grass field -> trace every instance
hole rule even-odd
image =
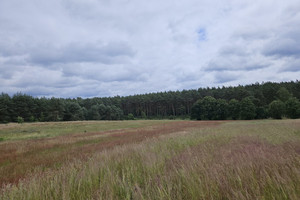
[[[242,199],[300,199],[300,120],[225,121],[141,121],[107,121],[16,124],[0,125],[0,182],[1,186],[0,199]]]

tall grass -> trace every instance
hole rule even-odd
[[[62,129],[59,133],[54,132],[49,138],[29,139],[24,140],[21,136],[19,140],[13,140],[5,141],[0,143],[0,188],[3,184],[17,182],[20,178],[24,178],[27,173],[32,171],[37,168],[44,170],[50,168],[56,168],[69,161],[73,158],[85,158],[91,156],[94,152],[98,152],[104,149],[108,149],[121,144],[126,144],[141,141],[147,138],[170,133],[176,130],[191,126],[199,125],[199,123],[185,122],[174,122],[166,121],[166,123],[162,124],[158,121],[151,121],[151,123],[140,121],[135,121],[134,123],[128,120],[128,123],[119,121],[120,122],[107,122],[107,125],[103,122],[99,123],[95,122],[75,122],[63,123],[69,126],[81,124],[83,127],[87,127],[92,123],[93,125],[103,129],[105,127],[112,130],[107,131],[93,132],[87,131],[80,133],[77,132],[64,135],[66,129]],[[33,129],[38,125],[41,131],[43,126],[47,132],[49,124],[26,124],[26,129]],[[61,126],[61,123],[50,123],[54,125]],[[13,128],[15,129],[9,128],[16,132],[18,127]],[[127,128],[129,127],[140,127],[138,128]],[[121,126],[124,129],[117,129]]]
[[[169,120],[137,120],[133,121],[87,121],[65,122],[57,122],[29,123],[19,124],[15,123],[7,124],[0,124],[0,138],[2,138],[2,141],[21,140],[47,138],[70,134],[88,132],[97,132],[113,130],[119,129],[134,128],[144,127],[149,126],[171,122],[173,122]]]
[[[242,199],[300,199],[300,140],[299,136],[300,120],[291,121],[240,122],[226,123],[217,127],[177,132],[173,134],[149,139],[139,143],[121,146],[95,154],[86,161],[77,159],[64,165],[58,170],[49,170],[43,173],[33,173],[31,177],[22,181],[17,185],[8,185],[2,189],[1,199]]]

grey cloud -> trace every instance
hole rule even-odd
[[[51,88],[43,86],[33,86],[31,87],[30,87],[24,91],[25,93],[33,96],[42,97],[51,97],[51,95],[55,92],[56,92],[54,88]]]
[[[206,72],[223,71],[253,71],[261,69],[268,67],[270,63],[262,59],[260,55],[255,52],[256,50],[252,48],[254,47],[249,47],[246,42],[242,41],[239,41],[237,45],[234,41],[232,44],[224,46],[218,51],[217,56],[209,61],[207,65],[204,69]]]
[[[88,44],[70,44],[63,47],[44,46],[44,47],[41,46],[32,53],[29,58],[29,62],[42,65],[49,65],[59,63],[65,63],[88,62],[96,62],[108,64],[117,63],[121,63],[125,61],[129,57],[133,57],[135,53],[132,48],[128,45],[124,43],[110,43],[106,45]]]
[[[271,35],[271,33],[270,32],[266,32],[260,31],[261,32],[251,31],[242,31],[244,32],[237,33],[233,35],[233,38],[242,38],[244,40],[261,40],[268,39]]]
[[[266,56],[275,56],[280,58],[281,57],[299,57],[300,55],[300,34],[298,37],[292,38],[281,38],[273,41],[268,45],[267,46],[263,52]]]
[[[105,45],[99,42],[89,43],[84,43],[80,42],[74,43],[64,44],[38,43],[28,44],[28,42],[18,42],[0,41],[0,56],[6,58],[6,63],[9,64],[9,63],[17,65],[21,62],[24,64],[28,63],[42,65],[50,65],[58,63],[65,63],[88,62],[96,62],[108,64],[117,63],[122,63],[126,62],[136,54],[132,47],[128,44],[124,42],[107,42]]]
[[[2,57],[3,61],[2,63],[0,61],[0,65],[1,63],[3,67],[4,66],[9,68],[19,66],[28,64],[27,63],[27,55],[22,55],[20,56],[14,56]]]
[[[228,58],[219,57],[219,60],[218,58],[213,60],[205,67],[205,71],[207,72],[222,71],[252,71],[262,69],[268,67],[268,65],[266,64],[259,63],[253,62],[251,58],[249,59],[241,57],[235,58],[233,58],[229,56]]]
[[[187,81],[189,82],[194,81],[198,79],[200,78],[198,77],[200,77],[198,73],[185,73],[183,72],[179,74],[180,75],[176,77],[178,82],[182,82]]]
[[[293,60],[288,62],[283,64],[283,65],[280,70],[280,72],[300,72],[300,59],[295,59]]]
[[[300,18],[299,11],[300,5],[299,2],[297,6],[296,4],[293,8],[291,7],[288,8],[283,11],[284,15],[282,17],[284,20],[279,28],[273,37],[270,37],[270,40],[266,45],[262,52],[264,55],[269,56],[273,56],[278,58],[287,57],[292,57],[296,58],[300,56]],[[298,8],[297,13],[295,8]]]
[[[89,97],[97,96],[98,93],[100,97],[104,92],[106,96],[109,93],[105,92],[105,88],[99,89],[98,85],[102,85],[99,82],[97,86],[97,84],[84,84],[79,87],[75,85],[67,86],[60,88],[55,85],[52,85],[52,87],[44,86],[36,86],[26,87],[25,89],[21,87],[15,87],[19,89],[20,89],[27,94],[39,97],[50,97],[54,96],[59,97],[67,97],[74,98],[79,97],[79,96],[84,98]]]
[[[26,4],[19,4],[17,0],[1,0],[0,5],[0,91],[13,93],[19,91],[25,92],[37,96],[41,95],[67,97],[111,96],[170,90],[194,88],[227,84],[237,85],[263,81],[267,80],[276,81],[290,80],[299,77],[298,65],[300,25],[298,0],[276,1],[242,1],[232,0],[226,1],[208,0],[200,1],[196,0],[178,1],[167,0],[163,1],[155,0],[151,1],[127,0],[116,1],[94,0],[89,1],[79,0],[26,1]]]
[[[15,71],[19,70],[18,69],[18,67],[14,66],[9,66],[4,64],[0,64],[0,78],[2,78],[8,80],[12,79],[15,73]]]
[[[215,79],[215,83],[222,84],[237,80],[239,78],[237,74],[232,73],[228,72],[224,73],[225,72],[217,72],[214,77]]]
[[[231,56],[240,56],[244,57],[248,55],[249,55],[250,52],[247,52],[247,49],[245,47],[233,45],[229,45],[231,46],[226,46],[222,48],[219,52],[220,56],[224,57]]]
[[[108,65],[96,63],[92,64],[88,63],[79,63],[81,64],[76,64],[62,65],[61,70],[63,74],[64,77],[79,77],[85,80],[95,80],[105,82],[117,81],[118,82],[133,81],[137,81],[142,75],[142,73],[135,67],[126,67],[122,64],[116,64]]]
[[[7,57],[17,56],[21,56],[27,53],[26,49],[28,49],[28,48],[27,44],[23,43],[10,41],[0,40],[0,56]]]
[[[279,71],[286,72],[300,72],[300,64],[296,64],[298,65],[292,65],[285,67],[281,67],[283,68]]]

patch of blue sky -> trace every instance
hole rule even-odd
[[[204,28],[199,28],[197,31],[198,36],[198,40],[201,41],[205,41],[207,37],[206,29]]]

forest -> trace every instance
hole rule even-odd
[[[244,85],[225,87],[211,87],[187,90],[162,92],[125,96],[85,98],[58,98],[34,97],[22,93],[18,93],[11,96],[5,93],[0,94],[0,123],[14,122],[61,121],[94,120],[111,120],[154,119],[186,119],[209,120],[224,120],[228,119],[232,120],[243,119],[241,120],[262,119],[269,118],[280,119],[284,117],[289,118],[300,118],[300,82],[298,81],[282,82],[278,83],[274,82],[257,83],[243,86]]]

